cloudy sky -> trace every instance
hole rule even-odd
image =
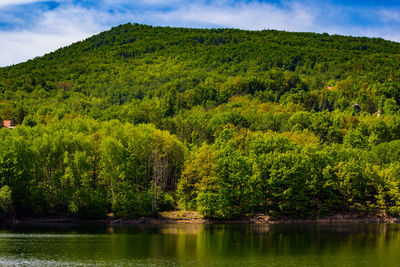
[[[400,0],[389,1],[385,0],[376,1],[366,0],[314,0],[172,0],[53,0],[0,0],[0,66],[5,66],[25,61],[86,38],[117,25],[129,22],[135,22],[143,24],[209,28],[224,27],[255,30],[268,29],[274,29],[290,31],[301,31],[360,36],[380,37],[390,40],[400,42]]]

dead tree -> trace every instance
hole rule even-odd
[[[158,201],[158,190],[160,189],[164,191],[167,185],[168,173],[169,162],[168,164],[168,159],[167,155],[162,155],[158,149],[152,151],[151,158],[152,166],[153,170],[152,189],[152,213],[156,213],[158,206],[157,199]]]

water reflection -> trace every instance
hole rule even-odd
[[[4,228],[0,231],[0,265],[34,265],[38,266],[49,265],[146,265],[150,264],[207,265],[253,265],[276,266],[288,265],[295,266],[396,266],[400,259],[400,225],[394,225],[289,225],[215,225],[189,224],[187,225],[140,225],[128,227],[105,227],[89,225],[76,227],[66,226],[20,226]]]

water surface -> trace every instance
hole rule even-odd
[[[127,227],[73,226],[38,226],[0,227],[0,265],[22,266],[159,266],[296,266],[400,266],[400,225],[371,224],[367,225],[218,225],[189,224],[187,225],[142,225]]]

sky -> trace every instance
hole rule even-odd
[[[146,0],[140,1],[132,0],[0,0],[0,67],[15,64],[53,51],[59,48],[84,39],[118,25],[130,22],[150,25],[201,28],[235,28],[252,30],[273,29],[289,31],[311,32],[359,36],[378,37],[393,41],[400,42],[400,0],[382,0],[378,1],[364,0],[321,0],[317,1],[309,0]]]

